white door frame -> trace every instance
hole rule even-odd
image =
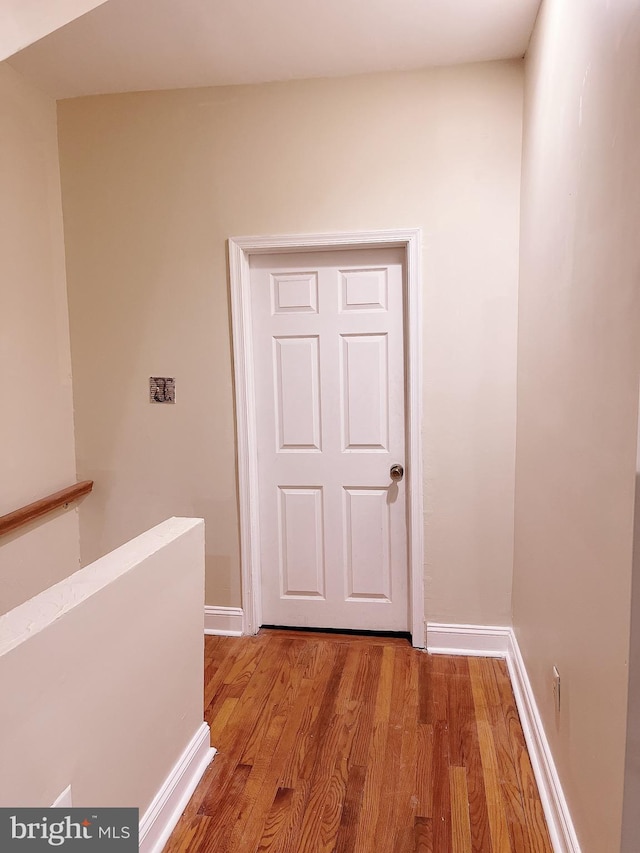
[[[399,229],[376,231],[276,236],[237,237],[229,239],[229,255],[237,435],[243,622],[243,634],[255,634],[261,625],[262,615],[255,387],[254,382],[249,259],[251,255],[353,248],[398,247],[405,250],[404,339],[406,374],[405,420],[406,424],[407,540],[410,606],[410,627],[414,647],[425,648],[423,508],[422,413],[421,229]]]

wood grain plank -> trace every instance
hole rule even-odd
[[[488,803],[477,722],[487,720],[488,712],[486,698],[483,690],[480,668],[487,659],[479,658],[469,658],[467,662],[469,673],[469,688],[473,697],[472,716],[464,731],[463,759],[467,774],[470,809],[473,853],[491,853],[493,849],[492,844]]]
[[[434,853],[433,838],[433,832],[432,819],[420,817],[416,819],[414,829],[414,847],[415,853]],[[446,853],[443,849],[437,853]]]
[[[335,853],[349,853],[355,849],[355,845],[358,824],[362,808],[362,802],[364,794],[364,787],[366,772],[366,768],[358,765],[352,765],[349,771],[340,821],[335,844]]]
[[[463,766],[465,758],[466,732],[468,727],[475,722],[475,713],[474,700],[468,668],[465,674],[449,676],[446,680],[447,710],[447,717],[449,736],[449,750],[450,762],[452,766]]]
[[[482,673],[483,658],[473,658],[468,660],[468,665],[471,682],[476,721],[481,722],[490,722],[490,714],[487,699],[484,688]]]
[[[382,662],[382,646],[370,648],[366,653],[367,659],[367,665],[361,702],[360,723],[355,736],[351,757],[352,763],[361,766],[366,766],[374,729],[373,723],[380,670]]]
[[[293,644],[288,647],[261,718],[255,727],[241,754],[241,762],[251,764],[252,770],[240,800],[235,822],[220,845],[220,853],[242,849],[256,849],[264,833],[266,804],[273,802],[278,790],[290,790],[277,787],[282,764],[277,762],[281,743],[287,730],[287,723],[291,731],[291,712],[300,694],[307,695],[303,691],[304,679],[292,676],[301,649]],[[298,686],[296,691],[292,690],[293,685]]]
[[[349,666],[350,649],[345,646],[338,649],[332,680],[337,686],[335,691],[331,686],[327,692],[323,706],[316,722],[319,731],[324,731],[326,736],[317,739],[317,746],[313,753],[313,771],[309,778],[310,783],[308,800],[305,814],[301,823],[298,842],[300,849],[312,849],[329,853],[333,850],[340,824],[342,804],[345,795],[348,776],[349,756],[352,748],[358,707],[349,701],[357,670],[357,666]]]
[[[472,849],[471,842],[471,832],[466,772],[464,767],[449,767],[449,774],[450,793],[451,803],[452,841],[452,853],[471,853]]]
[[[449,780],[449,755],[448,732],[446,721],[439,720],[434,725],[433,768],[433,818],[432,822],[434,851],[440,851],[451,850],[452,842],[451,811]]]
[[[373,721],[374,726],[381,722],[388,722],[390,713],[393,696],[393,683],[395,659],[395,649],[388,646],[383,648],[382,658],[378,683]]]
[[[246,669],[247,677],[239,679],[239,685],[246,686],[250,677],[249,669],[254,672],[267,648],[266,644],[258,644],[254,642],[249,642],[241,645],[226,645],[221,648],[226,652],[218,667],[215,660],[211,660],[205,663],[205,690],[204,697],[205,719],[210,719],[217,711],[216,703],[219,707],[224,700],[230,696],[234,682],[230,678],[231,670],[237,676]],[[235,699],[240,694],[236,692]]]
[[[252,768],[248,765],[237,764],[230,775],[228,783],[225,789],[224,795],[217,804],[217,808],[209,808],[205,811],[201,810],[199,815],[204,815],[211,819],[207,822],[207,843],[203,843],[203,849],[220,850],[221,840],[228,830],[229,826],[236,818],[238,807],[238,802],[247,783]]]
[[[236,707],[240,698],[227,698],[222,703],[218,712],[214,715],[209,717],[211,743],[216,744],[220,744],[225,736],[230,718]]]
[[[337,645],[331,650],[333,662],[326,679],[326,685],[321,701],[306,733],[297,765],[299,769],[298,778],[309,779],[316,774],[316,764],[319,758],[319,753],[325,746],[324,741],[334,718],[337,693],[346,654],[346,648]]]
[[[200,807],[200,813],[213,816],[217,814],[220,795],[226,796],[226,791],[231,782],[236,767],[240,762],[243,751],[256,726],[262,718],[264,709],[273,689],[289,640],[274,640],[272,644],[267,644],[259,666],[246,685],[242,697],[242,701],[237,704],[229,719],[229,734],[225,750],[221,749],[215,760],[220,770],[217,780],[217,790],[213,789],[205,794]]]
[[[222,637],[214,635],[205,635],[204,640],[204,655],[206,660],[210,660],[214,658],[218,658],[225,653],[220,648]]]
[[[504,665],[504,661],[490,661],[487,668],[492,670],[493,683],[497,692],[491,705],[491,725],[495,748],[500,783],[512,850],[516,853],[522,853],[529,849],[528,835],[519,778],[516,763],[516,757],[513,738],[509,734],[509,725],[519,725],[519,720],[512,692],[502,691],[500,684],[504,677],[502,670],[494,664]],[[488,681],[484,680],[485,688]]]
[[[385,763],[389,718],[391,713],[393,677],[395,658],[395,649],[389,645],[383,648],[378,677],[376,695],[371,722],[372,732],[366,763],[367,769],[365,780],[360,818],[356,835],[356,849],[372,849],[376,842],[375,834],[379,810],[383,776],[385,771]]]
[[[551,847],[507,672],[502,661],[426,655],[402,640],[264,630],[252,638],[215,638],[205,645],[207,715],[219,753],[206,772],[168,842],[165,853],[415,853],[551,853]]]
[[[375,832],[379,810],[383,778],[385,767],[385,754],[388,723],[380,720],[374,727],[370,751],[367,761],[361,808],[356,834],[355,850],[363,850],[375,849]]]
[[[324,736],[315,754],[313,772],[308,776],[309,791],[297,838],[297,850],[315,850],[322,848],[321,835],[324,823],[334,823],[334,835],[338,833],[339,817],[334,821],[331,814],[331,793],[333,785],[340,785],[341,772],[336,773],[338,757],[345,733],[344,719],[335,715],[324,728]],[[325,833],[329,829],[325,825]]]
[[[257,850],[261,853],[274,853],[278,848],[279,837],[285,828],[290,814],[294,795],[293,789],[278,788],[271,807],[266,819],[263,832],[258,845]]]
[[[308,798],[309,783],[303,779],[299,786],[294,791],[290,806],[278,834],[277,853],[298,853],[297,840],[302,819]]]
[[[410,676],[408,663],[409,657],[397,653],[395,657],[390,709],[388,718],[387,735],[384,758],[385,762],[381,788],[381,799],[375,831],[376,842],[381,850],[392,850],[395,836],[397,814],[402,786],[401,769],[402,749],[407,697],[406,686]]]
[[[545,853],[552,848],[547,826],[525,741],[506,664],[504,661],[494,660],[492,664],[503,710],[502,723],[513,758],[516,777],[510,781],[522,805],[522,811],[515,814],[509,824],[513,848],[516,853]],[[511,803],[515,798],[515,792],[511,796]]]
[[[259,808],[253,808],[242,821],[242,814],[236,826],[236,830],[229,840],[228,851],[247,849],[253,850],[255,838],[259,837],[261,829],[261,816]],[[317,717],[313,724],[324,728],[325,714],[330,714],[335,702],[334,692],[328,693],[331,684],[335,685],[339,683],[347,649],[336,649],[335,660],[331,673],[327,680],[326,687]],[[282,763],[274,763],[273,756],[281,751],[267,750],[270,759],[268,765],[264,764],[264,772],[261,780],[263,784],[260,793],[261,802],[271,793],[270,786],[275,785],[282,774]],[[281,716],[284,725],[289,717],[286,709]],[[302,768],[307,767],[307,757],[303,756]],[[306,803],[302,818],[308,820]],[[302,824],[295,828],[301,830],[304,825],[304,819]],[[327,749],[327,743],[323,740],[323,747]],[[320,743],[320,739],[316,739],[314,745]],[[301,684],[305,683],[304,678]]]
[[[305,679],[303,683],[303,692],[306,697],[306,702],[299,710],[299,717],[295,726],[290,732],[288,751],[285,757],[280,771],[279,784],[296,789],[306,773],[305,767],[310,744],[312,744],[315,736],[314,731],[315,722],[320,712],[323,700],[329,685],[328,679],[322,680],[315,680]]]
[[[316,659],[321,662],[314,677],[310,677],[309,660],[301,656],[301,665],[303,669],[303,683],[306,687],[307,701],[300,709],[297,725],[289,746],[289,750],[280,774],[279,784],[283,787],[297,788],[305,773],[304,769],[309,747],[313,742],[316,721],[324,702],[327,692],[336,683],[335,666],[336,646],[323,645],[314,655],[313,667],[316,667]]]
[[[447,676],[459,675],[467,677],[468,673],[468,669],[467,662],[469,659],[463,656],[455,655],[434,654],[429,656],[432,674],[439,675]]]
[[[174,829],[172,834],[163,850],[163,853],[199,853],[206,841],[212,835],[209,831],[210,817],[195,814],[187,821],[183,817]]]
[[[416,812],[418,817],[429,818],[433,817],[433,759],[434,739],[433,726],[419,723],[417,727],[417,750],[416,773]]]
[[[419,659],[419,679],[418,683],[419,697],[419,714],[418,721],[422,724],[427,724],[432,722],[433,715],[430,712],[429,705],[431,692],[430,675],[430,657],[426,654],[422,654]]]
[[[352,742],[355,714],[342,716],[339,742],[337,747],[334,767],[324,794],[324,807],[320,824],[318,842],[316,846],[318,853],[331,853],[335,850],[336,842],[341,822],[343,805],[348,781],[348,762],[349,742]]]
[[[300,650],[293,640],[283,648],[285,653],[281,660],[268,698],[264,706],[263,711],[248,739],[242,751],[240,761],[254,766],[265,753],[264,742],[271,731],[274,720],[285,714],[293,703],[301,684],[301,680],[296,673],[296,663]],[[275,729],[280,729],[281,725],[277,725]],[[272,750],[267,750],[268,756]]]
[[[417,812],[418,801],[417,790],[418,717],[419,705],[418,691],[419,675],[418,657],[408,653],[405,692],[403,703],[404,709],[402,739],[400,755],[399,783],[396,790],[392,812],[394,825],[392,853],[407,853],[413,850],[413,829]]]
[[[527,850],[533,853],[541,853],[551,848],[548,831],[531,764],[522,733],[520,732],[518,736],[520,743],[516,745],[517,764],[527,835]]]
[[[496,754],[490,724],[484,720],[479,720],[477,723],[489,819],[489,823],[493,852],[498,853],[511,853],[510,839],[499,780]]]

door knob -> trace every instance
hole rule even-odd
[[[392,480],[398,482],[402,480],[404,474],[404,470],[402,465],[398,464],[393,464],[390,469],[390,476]]]

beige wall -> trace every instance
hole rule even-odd
[[[628,673],[629,621],[639,356],[638,273],[640,269],[640,166],[638,92],[640,73],[640,16],[637,3],[600,0],[546,0],[526,64],[520,283],[514,597],[514,624],[584,853],[619,852]],[[562,706],[559,718],[554,715],[551,676],[554,663],[560,670]]]
[[[3,371],[0,383],[0,516],[76,481],[71,373],[56,125],[56,103],[36,90],[5,64],[0,64],[0,362]],[[79,541],[77,509],[59,513],[0,540],[0,614],[76,570],[79,564]]]
[[[204,528],[201,519],[173,519],[166,521],[0,618],[0,682],[4,693],[0,704],[1,806],[50,806],[69,784],[74,806],[138,806],[141,817],[203,722],[203,618]]]
[[[59,115],[79,474],[96,479],[96,490],[81,512],[83,561],[90,560],[170,513],[204,516],[207,521],[207,602],[220,605],[240,605],[235,448],[226,246],[228,236],[421,226],[424,231],[424,424],[428,616],[439,621],[509,623],[512,563],[517,269],[522,87],[521,63],[511,61],[445,70],[275,84],[95,97],[60,102]],[[176,375],[176,406],[149,406],[147,386],[149,375]]]

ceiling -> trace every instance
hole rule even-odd
[[[23,48],[91,10],[107,0],[0,0],[0,60],[4,60]]]
[[[526,49],[541,0],[110,0],[11,57],[9,63],[17,70],[56,98],[117,92],[220,85],[357,74],[521,57]]]

